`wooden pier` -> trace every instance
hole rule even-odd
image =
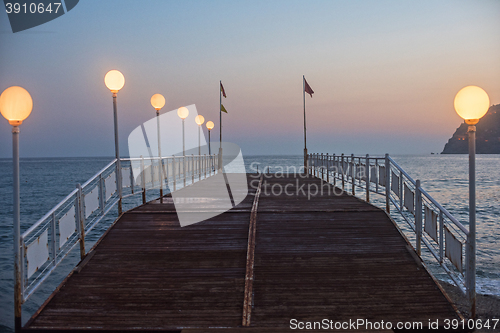
[[[248,175],[249,194],[244,201],[231,210],[206,221],[181,228],[171,199],[165,197],[164,204],[154,201],[125,213],[88,254],[86,260],[72,272],[23,328],[28,331],[47,330],[165,330],[191,332],[227,332],[236,331],[259,332],[277,332],[290,330],[290,320],[312,322],[327,319],[336,322],[360,319],[389,322],[420,321],[426,326],[429,320],[461,318],[457,312],[385,212],[355,197],[342,193],[331,185],[311,176],[289,174],[265,175]]]

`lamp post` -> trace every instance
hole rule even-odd
[[[208,128],[209,143],[208,148],[209,146],[209,155],[211,155],[210,138],[210,133],[211,131],[214,127],[214,123],[212,121],[208,121],[206,124],[207,130]]]
[[[22,288],[21,284],[22,278],[21,274],[22,260],[20,253],[21,248],[20,235],[20,190],[19,167],[19,126],[30,114],[33,106],[33,102],[31,96],[24,88],[17,86],[13,86],[6,89],[0,96],[0,112],[9,122],[9,124],[13,126],[12,130],[13,146],[13,211],[14,263],[14,281],[15,329],[18,333],[22,326],[21,316],[22,312]]]
[[[195,121],[196,123],[199,127],[198,137],[199,149],[198,159],[199,173],[199,177],[201,180],[201,126],[204,122],[205,119],[204,118],[202,115],[198,115],[195,117]]]
[[[116,170],[116,182],[118,189],[119,196],[118,209],[118,213],[121,214],[122,212],[122,185],[121,168],[121,164],[119,150],[118,132],[117,109],[117,94],[120,89],[123,88],[125,81],[123,74],[117,70],[110,70],[105,76],[104,80],[107,87],[112,93],[113,101],[114,126],[115,146]]]
[[[475,173],[476,125],[481,117],[485,115],[489,107],[489,98],[486,92],[482,89],[476,86],[467,86],[459,91],[456,95],[454,101],[454,106],[457,113],[469,125],[468,129],[469,151],[469,233],[467,238],[466,249],[467,260],[466,263],[467,270],[466,275],[466,282],[467,296],[470,306],[471,318],[475,318],[476,314],[476,262],[475,260],[476,254],[476,184]]]
[[[201,155],[201,126],[204,122],[204,117],[202,115],[198,115],[195,117],[195,121],[196,123],[199,127],[199,134],[198,138],[199,144],[199,155]]]
[[[178,116],[182,119],[182,132],[183,152],[183,168],[184,182],[184,186],[186,186],[186,172],[185,168],[186,164],[185,157],[185,142],[184,125],[184,121],[187,117],[189,114],[189,110],[185,107],[180,107],[177,112]]]
[[[213,166],[212,162],[211,149],[211,144],[210,135],[211,131],[214,127],[214,123],[212,121],[208,121],[206,124],[206,126],[208,130],[209,144],[208,144],[210,160],[211,164],[210,169],[211,171]]]
[[[160,122],[159,117],[161,108],[165,105],[165,99],[163,95],[159,94],[156,94],[151,97],[151,105],[155,108],[156,112],[157,126],[158,151],[159,163],[158,162],[159,167],[160,183],[160,203],[163,203],[163,178],[164,180],[162,161],[161,149],[160,130]]]

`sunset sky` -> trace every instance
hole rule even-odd
[[[114,156],[112,101],[111,94],[104,84],[104,76],[109,69],[119,69],[127,81],[118,96],[121,153],[128,156],[127,139],[132,130],[155,115],[149,97],[158,92],[166,97],[165,112],[186,105],[196,104],[198,113],[215,122],[212,139],[219,138],[219,79],[223,82],[228,97],[222,101],[229,113],[223,115],[223,139],[241,146],[244,154],[303,154],[303,132],[302,74],[315,92],[312,98],[306,96],[309,152],[390,154],[415,154],[439,152],[461,122],[453,107],[453,96],[465,85],[478,85],[488,93],[492,104],[500,104],[500,0],[342,1],[156,1],[84,0],[68,13],[50,22],[13,35],[5,11],[0,11],[0,92],[12,85],[22,86],[31,93],[34,103],[32,114],[21,126],[21,157],[98,156]],[[11,127],[6,120],[0,119],[0,158],[11,158]]]

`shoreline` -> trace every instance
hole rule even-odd
[[[484,322],[489,319],[500,319],[500,296],[477,294],[476,305],[476,319],[480,319]],[[466,319],[468,319],[470,314],[467,300],[458,287],[449,283],[442,281],[438,281],[456,307],[464,317]],[[476,330],[475,332],[500,332],[500,321],[497,325],[496,329],[486,329],[484,328]]]

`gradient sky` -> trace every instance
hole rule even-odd
[[[0,11],[0,92],[12,85],[20,85],[30,92],[34,101],[33,114],[21,125],[21,157],[98,156],[114,156],[112,98],[102,79],[109,69],[118,69],[124,74],[126,82],[118,97],[121,154],[127,155],[127,138],[132,130],[156,114],[149,101],[152,94],[161,93],[166,97],[165,112],[185,105],[196,104],[198,112],[216,123],[212,138],[218,138],[219,79],[223,82],[228,97],[222,101],[229,113],[223,116],[223,139],[241,145],[244,154],[302,154],[303,136],[302,74],[315,91],[313,99],[306,95],[308,125],[308,147],[310,152],[390,154],[414,154],[440,152],[461,121],[453,108],[453,96],[465,85],[479,85],[488,92],[492,105],[500,102],[500,0],[340,1],[158,1],[82,0],[73,10],[57,19],[26,31],[12,34],[6,12]],[[6,120],[0,119],[0,158],[11,157],[11,127]]]

